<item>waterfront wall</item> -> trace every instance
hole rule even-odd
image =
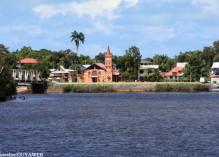
[[[207,92],[210,90],[210,86],[209,84],[193,83],[123,83],[103,84],[99,84],[92,83],[94,84],[57,84],[49,85],[45,93],[62,93],[64,92],[63,88],[67,86],[69,87],[74,86],[74,88],[79,88],[83,87],[83,89],[87,89],[92,88],[95,86],[108,87],[112,87],[115,91],[116,92],[198,92],[203,91]]]

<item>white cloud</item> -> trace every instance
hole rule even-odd
[[[0,26],[0,32],[25,32],[23,33],[27,34],[31,36],[34,36],[42,34],[47,32],[47,31],[43,29],[39,26],[35,25],[31,25],[25,24],[27,25],[22,24],[20,25],[12,25],[4,26]]]
[[[110,34],[111,32],[111,26],[109,25],[106,26],[106,25],[99,21],[95,21],[95,23],[94,21],[92,25],[93,25],[92,31],[91,29],[90,32],[101,32],[105,34]]]
[[[134,6],[139,3],[139,0],[125,0],[123,1],[127,3],[126,6],[129,7],[130,7]]]
[[[54,6],[46,5],[42,5],[36,8],[34,8],[34,12],[37,14],[39,14],[41,18],[48,18],[56,15],[57,13],[58,15],[58,11],[56,7]]]
[[[192,0],[192,4],[198,5],[199,4],[203,5],[202,6],[202,10],[205,12],[215,12],[219,10],[219,1],[217,0]]]
[[[147,39],[151,41],[154,41],[163,42],[173,39],[176,35],[176,31],[174,27],[170,27],[158,26],[147,26],[149,27],[140,28],[144,30],[144,35],[142,34],[144,37],[145,35]]]
[[[39,15],[42,19],[53,17],[53,16],[62,14],[63,15],[68,13],[72,14],[76,13],[78,16],[87,15],[93,18],[95,18],[99,16],[104,17],[105,17],[108,19],[112,19],[118,16],[113,12],[122,4],[123,1],[127,7],[135,6],[139,1],[139,0],[94,0],[90,0],[88,1],[79,3],[75,2],[62,4],[58,5],[51,5],[43,4],[33,9],[35,13]]]

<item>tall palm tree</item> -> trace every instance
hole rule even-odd
[[[85,39],[84,34],[81,32],[79,33],[76,31],[72,32],[71,33],[71,42],[74,41],[75,41],[75,43],[77,51],[78,51],[78,49],[80,42],[83,43],[84,43]]]

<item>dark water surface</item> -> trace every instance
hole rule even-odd
[[[143,156],[164,156],[168,157],[183,156],[195,156],[199,157],[210,156],[219,156],[219,93],[118,93],[112,93],[110,94],[62,94],[40,95],[26,95],[26,100],[22,100],[18,99],[0,103],[0,153],[37,152],[49,157],[55,156],[60,157],[69,157],[74,156],[78,157],[101,156],[128,156],[132,157]]]

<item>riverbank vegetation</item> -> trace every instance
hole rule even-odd
[[[85,85],[79,85],[73,84],[75,85],[68,85],[63,87],[63,92],[66,93],[106,93],[115,92],[115,88],[114,90],[113,86],[107,85],[89,85],[91,86]]]
[[[182,83],[166,83],[156,84],[155,89],[156,92],[208,92],[210,88],[209,87],[210,85],[209,84],[193,83],[186,83],[180,82]]]
[[[65,84],[63,83],[58,85],[61,85],[64,93],[95,93],[102,92],[100,93],[119,92],[209,92],[210,88],[210,84],[193,83],[177,82],[152,82],[142,83],[138,82],[136,83],[132,82],[134,83],[110,83],[105,85],[103,84],[75,84],[77,83],[71,84]]]
[[[15,59],[13,58],[13,54],[10,54],[8,50],[4,45],[0,44],[0,101],[4,101],[12,95],[15,94],[16,90],[16,86],[14,81],[13,80],[11,76],[10,70],[15,64]]]

